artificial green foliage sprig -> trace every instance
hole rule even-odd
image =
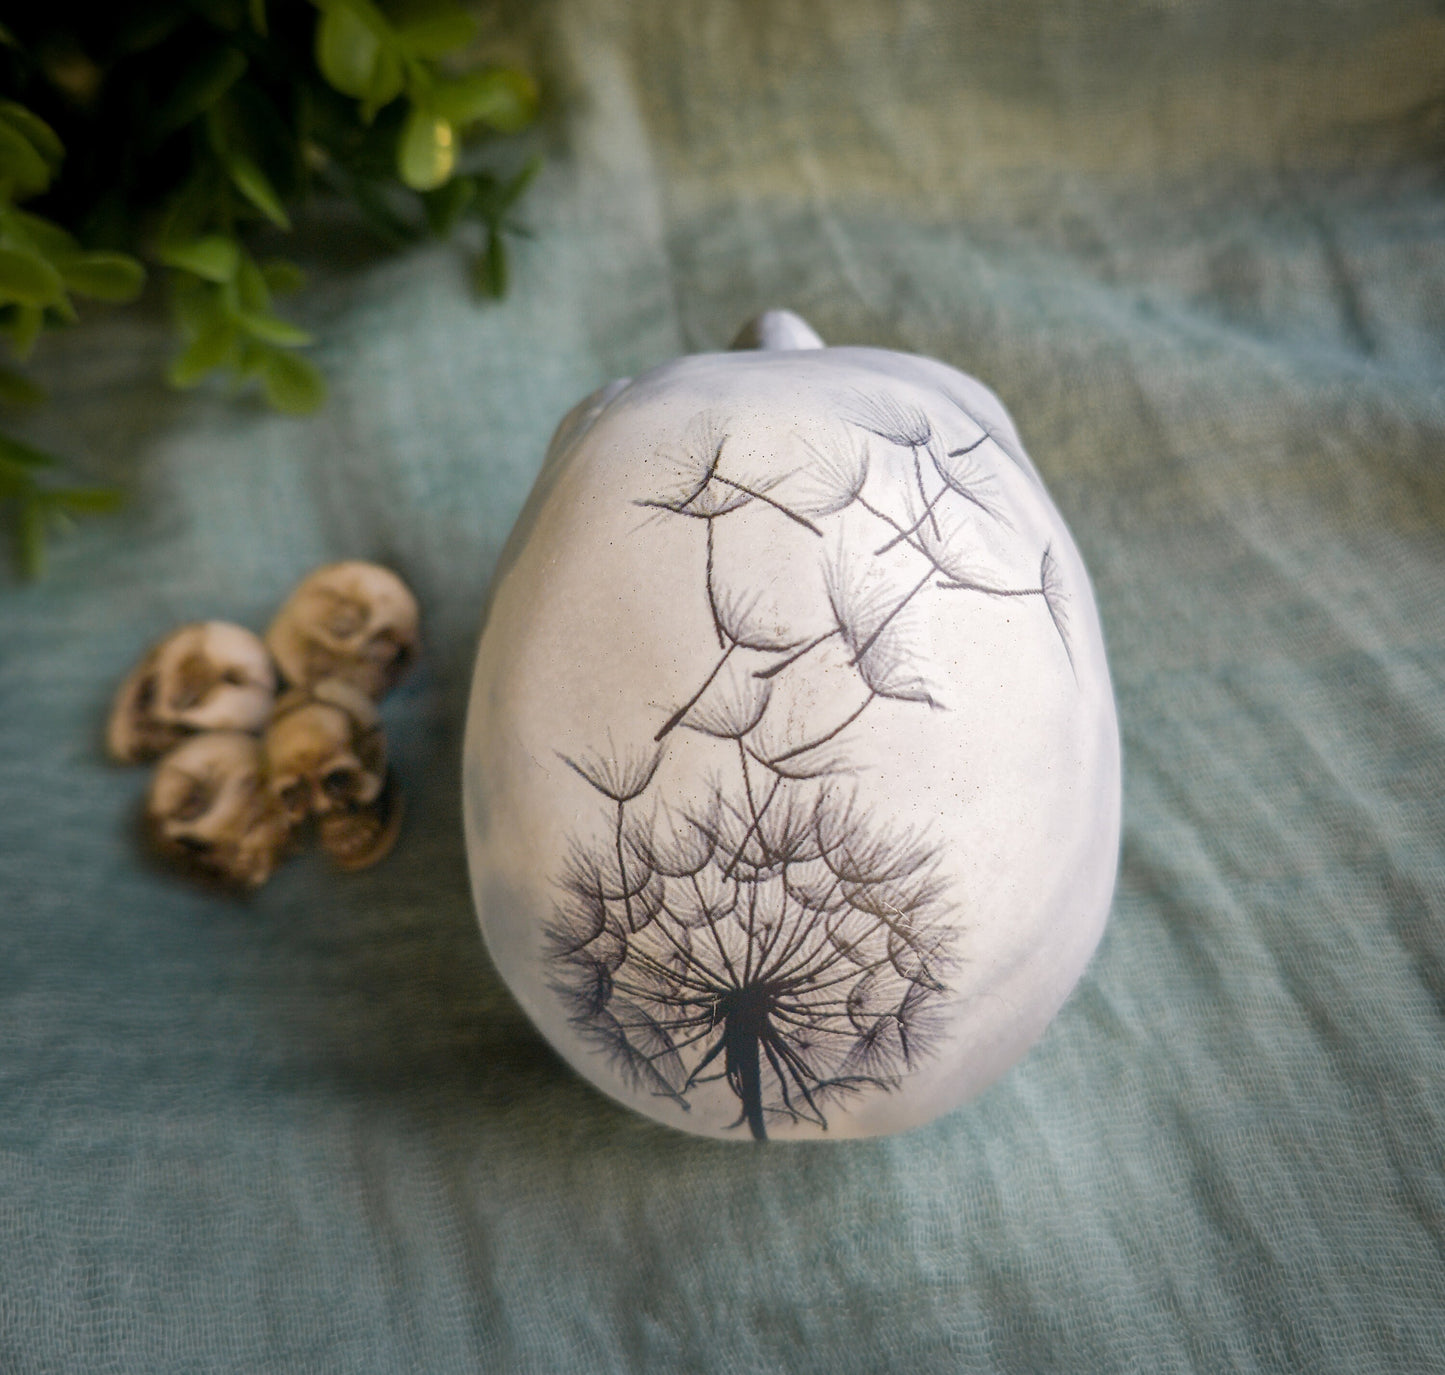
[[[63,161],[64,149],[52,127],[15,101],[0,102],[0,311],[15,357],[26,361],[47,322],[70,322],[77,318],[73,296],[123,303],[134,299],[144,286],[145,272],[140,263],[125,253],[83,250],[75,237],[53,222],[22,209],[17,202],[40,195],[50,187]],[[45,541],[49,529],[80,515],[107,512],[119,505],[120,494],[111,488],[67,486],[54,480],[55,457],[0,431],[0,507],[11,514],[17,563],[25,576],[37,577],[43,568]],[[10,407],[31,407],[45,400],[44,390],[21,372],[0,368],[0,401]]]
[[[295,263],[259,251],[264,240],[287,234],[297,208],[315,193],[348,199],[388,244],[451,234],[466,221],[476,225],[474,283],[480,295],[501,296],[508,281],[506,236],[525,232],[512,215],[536,164],[485,165],[498,137],[520,133],[536,116],[537,92],[531,76],[516,67],[468,64],[478,21],[455,0],[120,0],[98,7],[86,0],[48,0],[0,26],[0,327],[19,363],[27,360],[44,329],[74,322],[79,296],[122,304],[142,292],[148,265],[167,285],[180,341],[166,378],[185,388],[219,373],[286,413],[313,411],[325,398],[325,381],[303,351],[313,341],[276,303],[304,284]],[[22,564],[35,570],[47,524],[59,515],[99,510],[114,498],[43,482],[54,461],[22,445],[0,461],[0,508],[11,508]],[[36,399],[36,387],[19,373],[0,371],[0,403]]]

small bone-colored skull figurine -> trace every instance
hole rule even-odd
[[[386,773],[385,743],[374,703],[349,683],[336,679],[324,679],[308,689],[293,689],[281,695],[265,734],[264,746],[271,789],[294,825],[310,815],[321,816],[339,810],[369,806],[380,796]]]
[[[347,681],[374,700],[379,700],[400,678],[418,655],[420,613],[414,596],[396,574],[374,563],[348,561],[320,567],[303,579],[279,611],[266,633],[266,641],[284,677],[292,686],[309,687],[327,678]]]
[[[146,806],[147,828],[158,850],[169,859],[204,876],[242,887],[257,887],[269,877],[287,841],[291,826],[264,783],[261,744],[255,736],[235,731],[215,731],[189,737],[161,758],[152,780]]]
[[[866,1136],[908,1129],[960,1104],[1017,1062],[1058,1011],[1100,940],[1114,885],[1120,829],[1119,732],[1098,616],[1083,560],[1001,402],[982,383],[935,360],[870,348],[827,348],[798,317],[773,312],[749,329],[746,350],[686,357],[595,393],[564,418],[494,580],[475,669],[464,753],[464,818],[475,899],[491,956],[523,1007],[574,1067],[618,1100],[674,1127],[726,1139]]]
[[[215,620],[182,626],[152,648],[126,678],[115,696],[107,727],[107,748],[115,760],[129,763],[155,758],[190,733],[213,730],[261,731],[270,713],[277,683],[271,657],[260,638],[241,626]]]
[[[385,742],[374,703],[350,683],[328,678],[307,689],[292,689],[280,698],[264,739],[272,793],[294,826],[311,816],[318,818],[320,845],[337,866],[348,871],[365,868],[386,856],[398,835],[403,811],[399,789],[387,776]]]
[[[321,817],[318,828],[321,848],[338,868],[350,871],[366,868],[377,862],[390,851],[399,833],[404,813],[402,794],[393,776],[388,775],[379,794],[371,803],[332,810]]]

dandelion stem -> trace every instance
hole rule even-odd
[[[704,695],[737,647],[737,642],[732,642],[725,650],[701,686],[687,702],[678,708],[654,736],[654,742],[660,742],[677,726]]]
[[[822,537],[823,531],[811,521],[782,504],[761,491],[715,474],[713,480],[764,503],[817,536]]]
[[[930,568],[923,578],[912,590],[905,595],[874,629],[867,639],[855,653],[851,661],[856,666],[872,648],[887,627],[924,588],[935,574],[936,568]]]
[[[876,692],[870,690],[863,703],[842,722],[824,735],[814,740],[762,761],[766,766],[771,767],[817,748],[833,739],[858,719],[877,696]]]
[[[706,559],[705,582],[707,600],[714,629],[718,639],[719,647],[724,647],[726,642],[716,603],[714,588],[714,562],[715,552],[714,517],[709,517],[706,521]]]

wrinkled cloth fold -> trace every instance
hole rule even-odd
[[[552,0],[507,18],[550,97],[511,298],[483,307],[468,297],[464,257],[442,246],[383,257],[345,222],[316,216],[301,235],[312,285],[294,306],[332,383],[328,407],[305,422],[160,382],[170,343],[160,311],[98,316],[44,344],[40,370],[55,400],[24,432],[131,493],[126,511],[57,542],[46,582],[0,589],[0,1368],[8,1372],[353,1371],[1410,1371],[1442,1369],[1445,1319],[1445,17],[1431,4],[1071,4]],[[1109,642],[1125,746],[1125,833],[1112,925],[1082,984],[1030,1057],[969,1107],[897,1139],[764,1149],[688,1139],[625,1113],[574,1077],[535,1035],[486,961],[471,908],[459,816],[460,740],[475,636],[492,569],[559,418],[588,391],[688,351],[724,347],[750,313],[773,305],[800,311],[827,341],[925,352],[977,375],[1001,394],[1090,565]],[[143,648],[179,622],[215,616],[260,628],[306,569],[347,556],[391,563],[416,587],[425,613],[426,659],[383,708],[409,821],[393,856],[358,876],[300,857],[246,901],[194,891],[143,857],[133,823],[147,774],[106,764],[100,740],[108,695]]]

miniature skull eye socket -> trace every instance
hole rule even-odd
[[[338,641],[348,639],[358,634],[366,625],[368,618],[366,608],[357,602],[343,598],[337,598],[325,620],[325,630]]]
[[[370,647],[372,655],[378,664],[389,666],[398,673],[410,663],[411,647],[399,641],[394,632],[385,629],[374,637]]]
[[[189,787],[174,808],[172,815],[174,820],[184,822],[194,821],[205,815],[214,802],[214,789],[199,779],[192,779]]]
[[[201,703],[217,683],[224,680],[224,674],[214,665],[199,653],[191,653],[181,660],[175,673],[169,700],[170,708],[176,712],[189,711]]]
[[[191,735],[162,758],[152,779],[146,811],[149,834],[160,853],[204,876],[243,886],[257,886],[269,876],[287,840],[290,825],[263,783],[264,762],[259,740],[244,732],[218,731]]]
[[[339,767],[328,771],[321,779],[322,790],[331,801],[339,803],[344,803],[350,800],[356,792],[359,780],[357,772],[351,768]]]

